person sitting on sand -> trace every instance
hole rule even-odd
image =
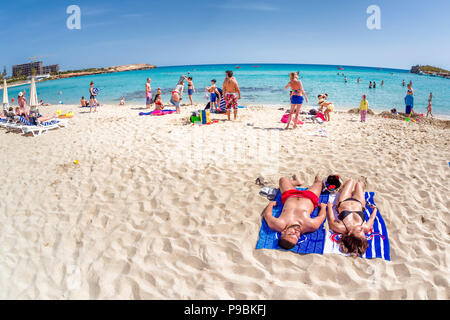
[[[125,104],[125,99],[126,98],[122,97],[119,104],[120,106],[124,106]]]
[[[320,204],[320,212],[316,218],[309,217],[315,209],[319,206],[319,196],[323,188],[322,179],[317,175],[313,184],[308,190],[302,191],[295,189],[302,184],[294,174],[292,179],[284,177],[279,180],[279,186],[282,194],[281,199],[283,206],[283,210],[280,216],[276,219],[272,214],[273,207],[277,205],[276,201],[270,202],[265,209],[263,214],[269,228],[277,232],[281,232],[278,242],[280,247],[288,250],[294,247],[297,243],[301,234],[313,232],[319,228],[325,219],[326,215],[326,204]]]
[[[368,242],[365,235],[369,233],[372,229],[374,221],[376,216],[377,210],[376,206],[372,205],[370,206],[373,210],[369,219],[366,222],[364,212],[366,204],[365,199],[364,184],[358,181],[355,185],[355,188],[353,192],[354,180],[350,179],[343,184],[338,200],[338,203],[336,207],[338,212],[338,219],[336,219],[333,210],[333,203],[329,202],[327,205],[327,217],[330,229],[335,232],[343,235],[339,241],[342,252],[347,253],[353,256],[359,256],[364,254],[368,247]]]
[[[154,110],[156,111],[165,109],[164,108],[164,106],[162,102],[161,96],[160,94],[156,94],[155,97],[154,104],[155,102],[155,108]]]
[[[81,107],[88,107],[89,105],[89,101],[84,98],[86,97],[82,96],[81,99]]]
[[[289,75],[290,79],[289,83],[285,87],[285,89],[292,88],[291,98],[290,96],[291,107],[288,118],[287,125],[285,129],[288,129],[294,113],[295,112],[294,124],[293,128],[296,129],[298,122],[298,116],[301,110],[302,105],[304,101],[308,102],[308,100],[302,84],[301,80],[298,79],[298,74],[292,71]]]

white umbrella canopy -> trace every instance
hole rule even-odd
[[[38,104],[37,93],[36,86],[35,82],[34,77],[32,77],[30,91],[30,96],[29,105],[32,106],[37,106]]]
[[[7,87],[6,79],[2,79],[4,80],[3,83],[3,105],[6,106],[9,104],[8,94]]]

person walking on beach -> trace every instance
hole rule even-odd
[[[284,177],[279,180],[279,186],[281,193],[281,201],[283,205],[283,209],[280,216],[276,219],[272,214],[273,208],[277,205],[276,201],[270,202],[264,210],[263,216],[269,228],[281,234],[277,242],[281,248],[288,250],[292,248],[297,244],[301,234],[313,232],[319,228],[325,219],[326,215],[326,204],[320,204],[320,211],[317,217],[311,219],[311,214],[319,205],[319,197],[323,187],[322,179],[317,175],[313,184],[309,189],[302,191],[297,190],[296,187],[301,186],[302,182],[301,183],[295,174],[291,179]]]
[[[405,98],[405,106],[406,104],[405,112],[408,118],[409,117],[413,111],[414,101],[414,94],[410,83],[407,86],[408,89],[407,94]]]
[[[193,77],[191,76],[190,75],[187,79],[188,87],[188,94],[191,104],[192,106],[193,104],[192,95],[193,95],[195,88],[194,90]]]
[[[366,94],[363,94],[362,99],[360,104],[361,122],[366,122],[366,118],[368,107],[369,109],[369,104],[367,100],[366,99]]]
[[[152,103],[152,99],[151,82],[151,78],[147,78],[147,81],[145,85],[146,101],[146,107],[147,109],[151,107]]]
[[[184,87],[184,82],[187,77],[185,76],[181,76],[174,90],[172,91],[171,100],[170,99],[171,104],[175,106],[176,108],[176,113],[180,114],[180,105],[182,98]]]
[[[94,82],[92,81],[91,80],[89,92],[90,94],[90,113],[92,110],[92,106],[94,106],[94,112],[96,112],[97,108],[96,97],[98,93],[94,91]]]
[[[289,83],[285,87],[285,89],[291,88],[291,94],[290,98],[291,102],[291,107],[288,120],[287,125],[285,129],[288,129],[294,113],[295,112],[294,124],[293,128],[296,129],[298,122],[298,116],[301,110],[302,105],[304,100],[308,101],[306,94],[303,88],[302,82],[298,78],[297,74],[294,71],[289,74],[290,79]]]
[[[27,115],[26,104],[27,106],[27,101],[25,97],[25,95],[26,91],[24,90],[23,92],[19,92],[17,100],[18,101],[19,109],[19,115]]]
[[[224,79],[222,91],[226,102],[226,108],[228,120],[231,121],[230,116],[231,108],[233,108],[234,114],[234,120],[238,119],[237,118],[238,104],[238,99],[241,99],[241,94],[240,89],[238,83],[233,75],[233,71],[227,70],[225,79]]]

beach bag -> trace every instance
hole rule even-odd
[[[207,124],[211,122],[210,117],[210,112],[207,110],[201,110],[200,115],[200,120],[202,124]]]
[[[289,119],[289,114],[287,113],[283,115],[281,119],[282,124],[283,123],[287,123]],[[298,120],[297,119],[297,124],[303,125],[304,123],[302,121]],[[292,123],[294,120],[294,115],[291,119]]]

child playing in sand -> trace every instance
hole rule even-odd
[[[328,96],[328,94],[325,94],[323,97],[324,99],[320,105],[319,112],[322,113],[322,110],[325,118],[325,121],[329,121],[331,120],[330,116],[330,112],[332,112],[336,109],[335,108],[333,103],[326,100]]]
[[[369,107],[368,101],[366,99],[366,94],[363,94],[362,99],[360,105],[361,121],[362,122],[366,122],[366,119],[367,111]]]

